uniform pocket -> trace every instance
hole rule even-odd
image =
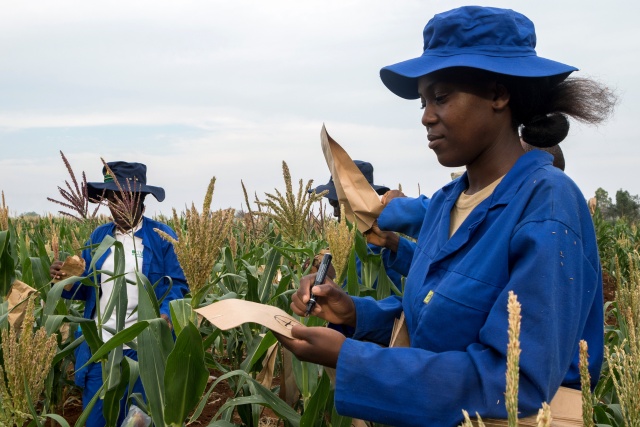
[[[425,298],[421,306],[415,336],[425,344],[412,341],[413,345],[439,352],[444,351],[463,351],[471,344],[479,342],[479,331],[485,324],[488,314],[495,302],[501,290],[499,287],[450,271],[443,274],[438,286],[434,288],[433,293]]]

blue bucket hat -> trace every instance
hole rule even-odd
[[[534,23],[525,16],[513,10],[478,6],[465,6],[435,15],[426,25],[423,32],[424,43],[422,56],[384,67],[380,72],[380,76],[385,86],[398,96],[407,99],[419,99],[417,84],[418,78],[439,70],[452,67],[469,67],[512,76],[525,77],[557,77],[558,82],[563,80],[577,68],[537,56],[535,49],[536,39]]]
[[[109,174],[107,168],[103,167],[102,171],[104,178],[103,182],[87,182],[88,198],[92,201],[98,201],[104,192],[108,190],[117,191],[123,190],[147,194],[151,194],[160,202],[164,200],[165,196],[164,188],[147,185],[146,173],[147,169],[146,165],[140,163],[119,161],[106,163],[113,173],[113,175]]]
[[[354,160],[354,162],[369,183],[380,196],[390,190],[388,187],[373,184],[373,166],[368,162],[358,160]],[[312,193],[314,190],[317,194],[328,189],[328,193],[324,196],[330,200],[338,201],[338,196],[336,190],[335,184],[331,176],[328,184],[320,185],[314,189],[311,189],[307,192]]]

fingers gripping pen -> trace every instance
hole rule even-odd
[[[329,266],[331,262],[332,255],[328,253],[324,254],[324,255],[317,272],[316,276],[312,285],[311,284],[311,289],[313,289],[313,286],[321,284],[324,282],[327,272]],[[305,317],[309,315],[315,306],[316,302],[315,297],[311,291],[309,302],[308,300],[305,315]]]

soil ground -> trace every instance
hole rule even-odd
[[[234,392],[225,381],[221,381],[211,394],[207,403],[198,419],[189,425],[199,427],[208,425],[223,404],[229,399],[234,398]],[[62,415],[71,427],[74,425],[82,412],[81,396],[73,394],[69,397],[64,406]],[[275,415],[269,408],[265,408],[260,426],[278,426],[278,419]],[[222,373],[215,371],[211,371],[211,380],[217,378]],[[238,418],[233,420],[234,423],[240,424],[241,420]],[[274,383],[277,383],[277,379],[274,379]]]

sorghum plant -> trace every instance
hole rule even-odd
[[[629,260],[627,274],[621,273],[618,264],[617,279],[618,289],[616,295],[618,329],[626,331],[624,340],[619,344],[605,347],[605,356],[609,370],[609,377],[612,381],[619,400],[620,410],[626,426],[640,426],[640,380],[640,341],[638,343],[640,322],[640,273],[638,269],[639,256],[635,251],[627,255]]]
[[[19,331],[11,327],[2,331],[1,335],[2,343],[3,363],[0,367],[0,424],[20,426],[33,417],[29,414],[28,396],[33,399],[38,398],[44,389],[44,381],[50,371],[53,358],[57,350],[57,339],[56,335],[47,336],[45,328],[41,327],[36,332],[32,331],[34,323],[34,299],[32,296],[27,302],[26,315]]]
[[[69,174],[73,186],[65,179],[66,189],[58,186],[58,190],[64,201],[60,201],[48,197],[47,200],[60,205],[72,211],[77,213],[77,215],[63,211],[59,211],[60,214],[78,220],[84,220],[96,217],[99,205],[90,213],[89,208],[89,201],[86,176],[84,170],[82,173],[82,183],[79,185],[74,172],[69,162],[61,150],[60,152],[61,156]]]
[[[144,200],[142,194],[139,190],[142,184],[138,184],[136,180],[128,179],[123,183],[118,180],[116,176],[102,157],[101,159],[107,172],[113,179],[118,189],[114,194],[114,200],[107,201],[106,197],[96,201],[102,203],[107,203],[113,215],[117,215],[122,218],[127,226],[132,229],[137,226],[140,219],[138,216],[138,206]]]
[[[593,398],[590,389],[591,380],[588,368],[588,346],[586,340],[581,340],[579,344],[579,366],[581,382],[582,396],[582,402],[583,424],[584,427],[594,427],[593,414]]]
[[[314,180],[309,180],[306,186],[303,186],[303,180],[299,180],[299,188],[296,196],[294,195],[291,181],[291,177],[287,163],[282,161],[283,175],[286,187],[286,191],[283,195],[279,190],[275,189],[276,195],[265,193],[267,199],[265,202],[257,201],[258,206],[266,207],[268,211],[258,213],[272,219],[277,226],[284,240],[294,246],[299,246],[300,242],[306,241],[309,233],[309,215],[313,203],[320,200],[325,193],[316,194],[315,192],[309,193]]]
[[[5,198],[3,190],[1,193],[2,202],[2,206],[0,208],[0,231],[3,231],[8,230],[9,226],[8,222],[9,216],[9,210],[5,203]]]
[[[220,254],[220,249],[228,236],[234,215],[234,209],[219,210],[215,212],[211,212],[211,204],[215,183],[215,176],[210,182],[204,200],[202,212],[199,214],[193,202],[191,209],[186,211],[185,218],[186,232],[180,227],[176,227],[177,240],[160,230],[155,229],[163,238],[173,244],[179,262],[184,272],[192,295],[196,294],[200,290],[207,285],[214,265]],[[180,224],[177,212],[173,208],[173,216],[174,224]]]
[[[332,264],[336,272],[336,283],[340,283],[344,280],[343,273],[346,269],[351,251],[355,242],[356,227],[353,226],[349,227],[344,210],[344,205],[341,205],[341,214],[340,221],[329,221],[325,226],[325,237],[329,247],[330,253],[333,255]]]
[[[247,208],[247,213],[243,215],[243,219],[245,230],[247,230],[251,240],[255,241],[265,234],[268,229],[269,221],[265,221],[266,217],[261,216],[261,208],[257,196],[254,197],[258,208],[257,212],[252,211],[249,201],[247,191],[243,181],[241,179],[241,184],[245,201]]]
[[[551,410],[550,405],[543,401],[542,407],[539,411],[536,419],[537,427],[550,427],[552,421]]]
[[[521,319],[521,305],[517,300],[517,296],[510,290],[508,301],[509,324],[508,329],[507,365],[506,378],[506,383],[505,402],[508,415],[508,423],[509,427],[516,427],[518,424],[517,416],[518,412],[518,393],[519,371],[519,359],[521,351],[519,339]]]

